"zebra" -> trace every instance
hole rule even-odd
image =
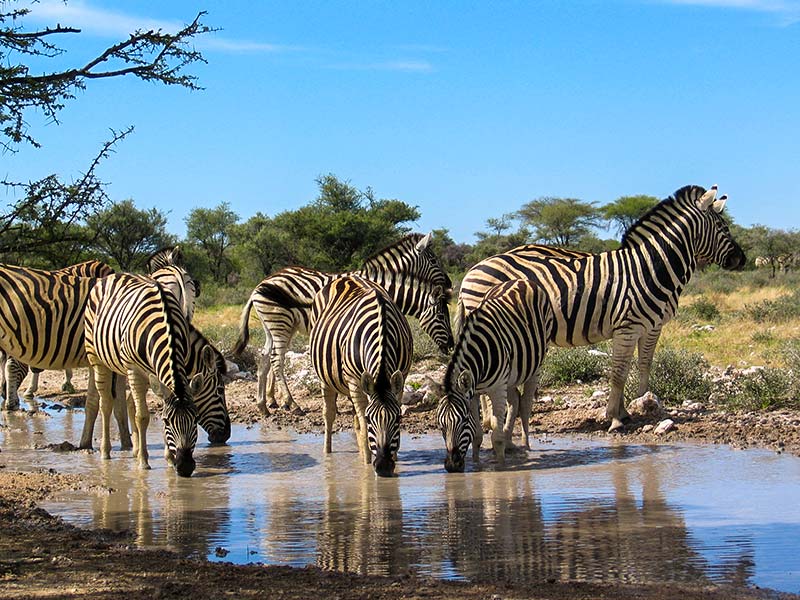
[[[378,476],[389,476],[393,473],[400,444],[400,407],[405,379],[411,367],[413,343],[411,331],[406,319],[382,287],[360,276],[351,274],[337,277],[326,284],[314,298],[310,313],[310,352],[312,364],[322,383],[325,428],[324,453],[331,453],[332,432],[337,409],[336,405],[337,393],[349,397],[355,409],[354,425],[359,450],[368,465],[371,461]],[[278,285],[266,284],[261,288],[264,296],[286,306],[305,307]]]
[[[352,273],[375,282],[385,290],[404,314],[417,317],[423,330],[429,334],[442,352],[449,352],[454,345],[448,306],[452,293],[452,283],[430,246],[432,238],[430,234],[411,234],[381,250],[366,260],[361,269]],[[241,316],[239,337],[232,353],[239,355],[245,348],[249,338],[248,318],[253,307],[264,328],[266,339],[262,353],[266,357],[259,367],[257,401],[261,414],[268,415],[267,398],[271,399],[270,408],[277,407],[274,385],[276,378],[285,400],[284,408],[298,407],[289,390],[284,371],[285,356],[292,337],[297,331],[307,332],[309,328],[310,309],[290,308],[269,298],[266,290],[279,286],[298,304],[310,307],[315,294],[339,275],[300,267],[290,267],[278,271],[266,278],[254,289],[245,305]]]
[[[0,265],[0,349],[10,357],[32,368],[61,370],[60,369],[88,366],[85,350],[83,313],[90,291],[101,279],[90,277],[78,277],[57,272],[9,265]],[[131,448],[124,402],[118,401],[113,410],[119,427],[121,447]],[[92,429],[85,421],[79,447],[91,449],[92,445]],[[97,393],[93,375],[90,369],[87,391],[87,406],[96,401]],[[114,386],[114,397],[124,396],[124,387]]]
[[[639,395],[647,392],[651,364],[656,344],[663,326],[675,313],[680,295],[696,267],[698,258],[714,262],[727,270],[741,270],[746,260],[744,252],[734,240],[722,215],[727,196],[716,199],[716,185],[707,191],[703,187],[690,185],[681,188],[646,213],[623,236],[620,249],[582,257],[542,258],[539,253],[542,246],[522,246],[480,262],[465,275],[459,294],[457,315],[464,315],[473,310],[491,287],[504,281],[520,278],[538,281],[547,291],[553,306],[555,322],[552,340],[557,346],[568,347],[590,344],[609,338],[613,339],[611,387],[606,414],[611,421],[609,431],[618,430],[629,417],[622,401],[623,390],[634,348],[638,345]]]
[[[201,375],[188,379],[185,366],[189,350],[189,324],[175,297],[150,277],[124,273],[112,275],[98,281],[89,294],[84,315],[85,327],[85,353],[93,370],[100,397],[102,425],[101,458],[110,459],[109,419],[112,407],[111,391],[112,373],[127,376],[135,406],[128,409],[136,414],[132,421],[134,452],[141,469],[149,469],[146,431],[150,419],[146,401],[148,375],[152,375],[161,383],[164,402],[162,417],[164,425],[165,450],[179,476],[189,477],[195,469],[193,453],[197,438],[197,411],[193,398],[200,391]]]
[[[7,358],[5,353],[0,352],[0,365],[2,365],[0,376],[0,388],[12,407],[19,407],[18,387],[30,369],[31,375],[31,382],[22,395],[30,404],[31,410],[35,411],[37,407],[33,400],[38,388],[39,375],[43,369],[37,368],[31,368],[18,362],[15,358]],[[80,263],[55,270],[56,273],[81,277],[103,277],[113,273],[114,269],[107,264],[96,259],[92,259]],[[65,380],[62,386],[62,391],[69,393],[75,393],[75,389],[72,383],[72,368],[65,368]]]
[[[151,276],[158,271],[163,269],[178,268],[183,280],[182,286],[184,294],[188,297],[187,304],[191,306],[191,312],[189,316],[190,321],[193,315],[195,299],[200,296],[200,281],[190,276],[186,269],[183,254],[179,246],[161,248],[150,255],[146,260],[146,270]],[[175,293],[178,289],[174,288],[171,290]]]
[[[477,459],[481,434],[478,423],[476,394],[487,394],[491,399],[492,415],[491,420],[492,444],[498,463],[503,465],[506,441],[510,438],[517,408],[523,416],[523,445],[528,449],[528,420],[538,375],[554,325],[554,314],[547,292],[534,281],[517,279],[496,285],[488,291],[481,302],[467,317],[446,370],[443,395],[437,407],[437,422],[442,432],[447,452],[444,466],[448,472],[463,472],[467,449],[473,444],[473,458]],[[499,424],[509,407],[505,428]],[[524,392],[519,394],[520,385]]]

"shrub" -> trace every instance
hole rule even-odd
[[[417,319],[413,318],[408,319],[412,334],[413,340],[413,352],[412,357],[415,362],[426,358],[433,358],[442,357],[438,347],[430,336],[422,330]]]
[[[700,296],[691,305],[686,308],[686,311],[698,319],[705,321],[718,321],[721,315],[717,305],[705,296]]]
[[[782,408],[797,408],[800,404],[798,400],[798,382],[797,377],[791,370],[772,368],[764,368],[750,372],[742,373],[725,383],[725,389],[716,395],[716,403],[735,410],[772,410]]]
[[[712,390],[712,383],[706,376],[709,366],[704,357],[698,353],[693,353],[682,349],[678,350],[668,347],[664,347],[656,352],[651,369],[649,384],[649,389],[666,404],[680,405],[684,400],[702,402],[707,400]],[[638,390],[638,369],[634,360],[625,388],[625,393],[628,398],[636,397]]]
[[[604,376],[610,364],[610,357],[605,354],[591,351],[588,347],[570,348],[562,348],[550,347],[541,369],[540,382],[542,386],[563,385],[578,382],[587,382],[597,380]]]
[[[767,300],[751,304],[745,305],[743,311],[746,316],[758,323],[766,322],[777,323],[782,323],[798,317],[800,317],[800,290],[797,290],[791,294],[780,297],[774,300]]]

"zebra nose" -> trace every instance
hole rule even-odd
[[[395,462],[391,453],[387,451],[382,453],[375,457],[373,464],[376,474],[382,477],[390,477],[394,474]]]
[[[465,466],[464,457],[458,449],[448,452],[445,461],[445,468],[449,473],[460,472],[464,472]]]
[[[223,444],[228,441],[231,435],[231,426],[230,419],[227,417],[223,428],[215,428],[208,432],[208,441],[212,444]]]
[[[196,466],[195,460],[193,459],[191,450],[183,449],[178,449],[175,454],[175,469],[179,476],[184,477],[190,477],[192,474]]]

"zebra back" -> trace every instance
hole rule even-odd
[[[169,247],[164,247],[152,253],[146,260],[146,271],[151,274],[160,269],[170,266],[185,267],[184,262],[184,258],[180,246],[173,246]]]
[[[107,264],[96,259],[92,259],[56,270],[57,273],[82,277],[91,277],[98,278],[107,276],[114,273],[114,269]]]
[[[86,365],[84,342],[83,311],[92,288],[99,279],[87,277],[77,277],[56,272],[9,265],[0,265],[0,347],[10,357],[36,368],[45,369],[63,369]]]

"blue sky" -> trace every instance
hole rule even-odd
[[[258,211],[271,215],[300,207],[317,196],[316,177],[330,172],[381,198],[397,198],[421,209],[416,231],[446,227],[457,242],[471,242],[487,221],[540,196],[559,196],[606,203],[622,195],[649,194],[663,198],[685,184],[718,184],[737,223],[800,228],[800,0],[637,0],[509,2],[425,1],[386,2],[76,1],[41,0],[25,22],[30,28],[55,22],[83,28],[84,33],[63,42],[69,60],[87,59],[139,26],[174,29],[205,9],[205,23],[223,30],[197,39],[208,64],[190,68],[205,89],[197,92],[145,83],[134,79],[95,81],[60,113],[59,126],[29,114],[30,130],[45,148],[0,154],[0,175],[15,180],[37,179],[54,171],[66,178],[78,177],[112,129],[135,125],[135,131],[99,169],[112,198],[168,212],[170,230],[182,237],[190,208],[227,202],[243,221]]]

